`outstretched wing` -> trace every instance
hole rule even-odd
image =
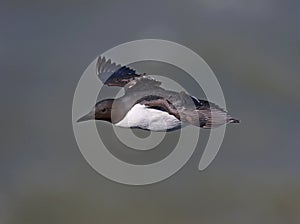
[[[151,78],[145,74],[137,74],[135,70],[129,67],[120,65],[115,63],[110,60],[111,59],[107,60],[103,57],[99,56],[97,62],[96,66],[97,74],[99,78],[105,85],[112,86],[118,86],[128,88],[130,88],[138,84],[139,85],[143,84],[144,85],[156,85],[161,83]]]
[[[124,86],[135,78],[142,76],[138,74],[136,74],[136,71],[130,68],[125,66],[121,66],[120,64],[113,63],[110,59],[106,61],[105,57],[98,56],[97,65],[96,63],[97,74],[99,78],[105,85],[112,86],[119,86],[123,87]]]

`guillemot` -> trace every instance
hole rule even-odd
[[[102,120],[110,122],[117,126],[129,128],[138,128],[153,131],[170,131],[175,130],[187,125],[194,125],[203,128],[210,128],[217,127],[224,124],[231,123],[239,123],[239,120],[232,117],[223,109],[215,104],[208,101],[199,99],[195,96],[191,96],[184,92],[176,92],[164,89],[160,86],[161,82],[152,78],[144,73],[140,75],[132,68],[118,64],[109,60],[104,57],[99,56],[96,65],[96,72],[100,80],[107,86],[117,86],[125,88],[125,93],[122,97],[115,99],[105,99],[98,102],[89,113],[80,118],[77,122],[92,120]]]

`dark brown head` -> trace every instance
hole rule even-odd
[[[93,109],[87,114],[77,120],[77,122],[85,121],[90,120],[103,120],[111,122],[111,116],[113,101],[115,100],[111,99],[107,99],[97,102]]]

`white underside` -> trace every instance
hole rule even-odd
[[[145,105],[137,104],[131,108],[123,119],[119,122],[115,124],[117,126],[130,128],[131,127],[138,127],[144,129],[155,131],[162,131],[177,128],[181,126],[181,121],[179,120],[174,116],[166,112],[155,109],[147,108]]]

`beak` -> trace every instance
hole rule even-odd
[[[77,120],[77,122],[88,121],[89,120],[93,120],[94,118],[94,116],[92,112],[89,112],[89,113],[83,116]]]

